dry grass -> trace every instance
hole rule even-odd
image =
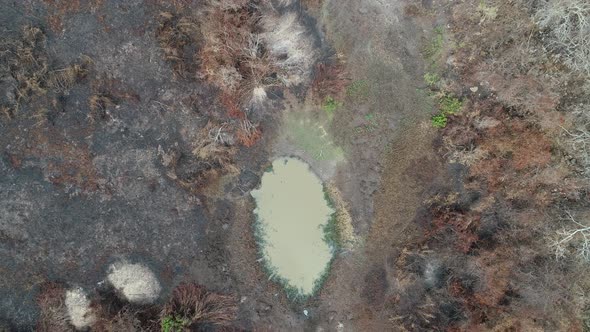
[[[39,294],[37,297],[37,303],[40,309],[40,315],[37,322],[36,331],[42,332],[73,331],[72,327],[69,323],[69,318],[65,302],[65,289],[60,285],[52,282],[48,282],[41,285],[41,289]]]
[[[312,65],[315,60],[315,51],[309,36],[296,14],[291,12],[279,16],[268,0],[232,1],[209,1],[206,11],[201,20],[201,31],[203,38],[203,46],[200,50],[199,57],[201,59],[200,76],[220,89],[226,104],[236,105],[240,109],[261,105],[267,100],[267,88],[275,86],[292,86],[304,83],[309,79]],[[234,100],[227,102],[229,98]],[[235,114],[235,110],[229,110]]]
[[[535,21],[546,34],[544,40],[553,51],[561,55],[564,62],[571,68],[583,73],[590,74],[590,37],[590,3],[584,0],[554,0],[550,1],[545,1],[540,4],[535,16]]]
[[[75,64],[62,69],[54,70],[48,73],[47,80],[47,84],[48,88],[53,89],[58,92],[65,93],[67,94],[72,87],[81,79],[85,77],[87,73],[86,65]]]
[[[10,119],[17,115],[23,104],[33,101],[40,101],[39,105],[49,104],[52,96],[67,94],[73,86],[85,77],[92,62],[88,57],[83,57],[79,63],[58,69],[50,68],[48,56],[45,47],[45,36],[42,30],[36,27],[28,25],[23,28],[19,39],[7,39],[0,41],[0,80],[8,78],[12,83],[4,99],[0,101],[0,107],[1,113]]]
[[[102,120],[106,120],[110,119],[110,113],[109,109],[116,105],[111,97],[106,95],[100,94],[93,94],[88,101],[90,112],[89,116],[92,121]]]
[[[49,71],[48,66],[48,61],[45,49],[45,36],[39,28],[31,26],[25,26],[22,30],[20,40],[3,40],[0,46],[0,66],[4,67],[2,71],[9,73],[14,78],[15,82],[14,91],[8,91],[11,95],[8,105],[1,105],[9,109],[6,113],[14,116],[18,111],[22,103],[35,96],[47,94],[46,77]]]
[[[160,15],[160,23],[156,32],[156,36],[164,55],[165,60],[171,63],[175,74],[181,77],[195,77],[198,61],[196,50],[201,39],[199,26],[196,17],[192,16],[181,16],[167,12],[162,12]]]
[[[349,250],[354,248],[357,243],[357,239],[354,230],[352,217],[349,211],[349,206],[340,192],[334,183],[328,183],[326,186],[326,190],[336,210],[335,219],[339,243],[344,249]]]
[[[260,97],[265,95],[261,94],[259,90],[277,83],[273,76],[277,70],[259,34],[260,29],[259,24],[260,20],[263,15],[262,10],[268,5],[264,2],[240,1],[230,3],[217,1],[211,2],[201,27],[204,38],[204,46],[200,52],[201,64],[200,73],[203,78],[222,90],[223,93],[232,97],[237,105],[248,105],[253,102],[260,103]]]
[[[186,326],[195,327],[206,324],[211,325],[226,326],[230,325],[237,315],[237,302],[234,297],[210,292],[202,286],[192,283],[185,283],[180,285],[174,290],[171,298],[164,306],[160,315],[161,319],[168,317],[178,317],[189,322]]]
[[[108,316],[103,313],[103,318],[98,321],[92,328],[93,331],[102,332],[118,332],[122,331],[129,332],[140,332],[149,331],[149,329],[142,325],[142,323],[138,316],[138,313],[133,309],[129,307],[125,306],[115,314],[112,316]]]
[[[312,67],[316,59],[317,55],[307,31],[300,21],[298,15],[292,11],[282,15],[271,13],[265,15],[262,21],[263,32],[261,37],[273,58],[275,64],[281,70],[277,73],[280,81],[286,86],[293,86],[304,83],[309,79]]]
[[[160,151],[163,163],[170,171],[166,175],[191,192],[199,192],[203,190],[223,175],[239,173],[239,169],[234,165],[234,156],[237,151],[235,145],[235,139],[230,126],[224,123],[217,123],[210,120],[199,132],[195,140],[190,154],[183,155],[176,151],[168,152]]]

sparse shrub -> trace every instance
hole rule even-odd
[[[545,33],[544,40],[551,50],[562,56],[564,62],[571,68],[585,73],[590,75],[590,37],[590,3],[585,0],[549,0],[540,4],[535,16],[535,21]]]
[[[575,121],[575,127],[569,130],[564,130],[567,135],[567,141],[572,155],[574,155],[579,166],[582,168],[581,171],[585,177],[590,178],[590,109],[582,107],[574,111]]]
[[[236,318],[237,308],[236,300],[231,296],[223,295],[210,292],[202,286],[192,283],[184,283],[176,287],[171,298],[163,307],[160,317],[161,324],[164,332],[164,326],[170,327],[170,331],[175,331],[171,328],[176,328],[180,326],[187,327],[197,327],[203,325],[208,325],[227,326]]]
[[[558,238],[552,241],[551,246],[554,251],[556,259],[560,259],[564,258],[572,251],[576,252],[579,257],[586,262],[590,262],[590,225],[574,217],[572,213],[566,210],[564,219],[568,222],[568,225],[557,233]]]
[[[227,174],[235,174],[239,171],[234,164],[234,156],[237,151],[235,144],[235,137],[227,123],[220,124],[215,122],[209,121],[207,125],[201,128],[195,140],[191,152],[182,154],[178,151],[169,151],[171,152],[159,151],[164,164],[170,170],[166,175],[188,190],[195,192],[202,190],[221,176]]]
[[[312,83],[312,90],[314,95],[318,100],[323,101],[329,96],[340,98],[349,80],[348,80],[345,75],[344,69],[341,63],[338,62],[334,64],[321,63],[316,66]]]
[[[239,142],[246,147],[250,147],[254,145],[262,136],[262,132],[259,127],[253,124],[246,118],[240,121],[240,126],[238,130],[236,135]]]

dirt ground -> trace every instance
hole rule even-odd
[[[496,258],[501,254],[479,254],[489,247],[469,248],[457,256],[442,255],[455,249],[442,240],[456,235],[441,235],[430,229],[439,216],[433,201],[447,194],[457,201],[456,214],[474,214],[480,196],[495,193],[498,216],[507,210],[503,202],[490,185],[483,190],[466,184],[473,176],[465,165],[449,160],[443,149],[443,137],[453,137],[453,126],[442,131],[430,125],[435,103],[428,95],[424,75],[429,70],[423,46],[436,35],[436,26],[446,26],[453,16],[442,3],[427,1],[336,0],[318,1],[281,1],[281,11],[297,12],[318,55],[317,61],[339,61],[346,72],[347,86],[332,117],[328,117],[310,94],[310,83],[283,90],[275,89],[264,108],[251,116],[263,136],[253,144],[235,145],[221,152],[230,155],[232,167],[224,168],[225,156],[203,162],[194,155],[206,135],[236,120],[226,113],[219,89],[196,75],[183,75],[162,49],[158,36],[164,12],[182,15],[203,9],[207,1],[111,0],[65,1],[50,0],[0,1],[0,31],[3,40],[20,40],[24,26],[39,27],[40,33],[33,34],[33,50],[52,74],[77,66],[84,73],[39,95],[33,87],[18,110],[11,110],[0,122],[0,321],[11,331],[34,330],[41,313],[36,299],[46,281],[93,290],[105,280],[109,265],[120,260],[142,263],[154,271],[162,286],[159,303],[163,303],[180,282],[195,282],[212,291],[236,296],[239,311],[231,328],[248,331],[364,331],[453,330],[457,321],[468,327],[491,325],[493,314],[508,316],[514,312],[490,304],[477,318],[465,318],[475,300],[456,284],[450,272],[461,269],[482,277],[475,292],[497,272],[486,267],[501,265],[505,273],[511,266]],[[354,231],[355,244],[337,253],[320,293],[304,300],[290,300],[284,290],[264,272],[254,234],[254,201],[248,192],[259,185],[262,172],[276,156],[294,155],[308,162],[320,177],[340,192]],[[343,158],[323,160],[289,141],[285,120],[290,112],[297,112],[324,129],[328,141],[342,151]],[[0,70],[0,102],[12,100],[13,79]],[[504,283],[506,290],[497,298],[500,303],[523,297]],[[531,205],[514,215],[523,220],[533,219],[536,206]],[[548,162],[537,157],[535,167]],[[548,324],[544,328],[558,328],[566,325]],[[416,7],[430,15],[416,15]],[[531,133],[532,141],[545,142]]]

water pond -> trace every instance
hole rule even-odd
[[[333,248],[326,238],[326,230],[335,211],[326,198],[323,184],[307,163],[295,158],[279,158],[272,163],[272,167],[262,177],[260,187],[251,193],[256,202],[256,231],[259,247],[264,263],[272,278],[282,283],[290,295],[301,296],[311,295],[320,286],[323,276],[327,273],[333,254]]]

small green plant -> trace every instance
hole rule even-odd
[[[184,327],[188,326],[188,321],[178,316],[166,316],[162,319],[161,324],[161,331],[164,332],[178,332],[182,331]]]
[[[431,122],[434,127],[438,128],[442,128],[446,127],[447,121],[448,121],[447,116],[446,114],[440,113],[435,115],[431,118]]]
[[[434,86],[438,84],[440,82],[440,78],[438,74],[434,73],[425,73],[424,78],[425,82],[430,86]]]
[[[461,109],[463,105],[463,102],[457,98],[449,94],[445,94],[439,98],[439,113],[435,115],[431,118],[431,122],[434,127],[438,128],[442,128],[446,127],[448,120],[448,115],[453,115],[458,113]]]
[[[446,114],[456,114],[459,112],[463,105],[462,101],[461,101],[457,98],[447,94],[444,95],[444,96],[440,98],[439,102],[439,106],[441,113]]]
[[[325,99],[323,107],[325,112],[330,116],[340,107],[342,106],[342,104],[334,99],[333,97],[329,96]]]

